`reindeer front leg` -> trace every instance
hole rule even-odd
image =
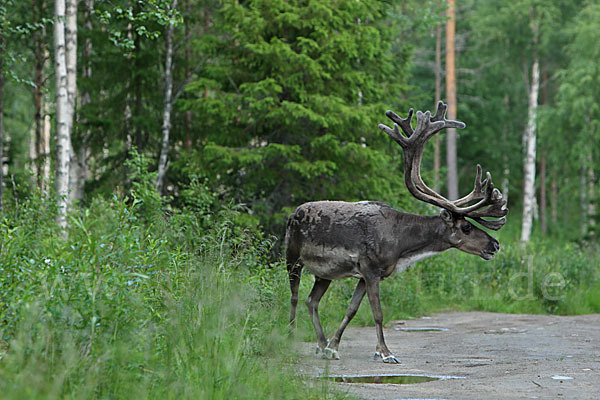
[[[370,303],[376,327],[378,342],[376,349],[375,357],[381,357],[384,363],[400,364],[400,362],[390,351],[385,343],[383,332],[383,315],[380,302],[379,288],[380,278],[368,279],[370,280],[365,279],[368,298]]]

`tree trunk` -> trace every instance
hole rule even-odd
[[[44,195],[48,194],[48,187],[50,180],[50,169],[51,157],[50,152],[51,120],[51,101],[44,89],[48,78],[46,71],[50,57],[48,46],[46,40],[46,27],[42,20],[46,15],[46,10],[47,4],[45,0],[32,0],[33,19],[35,23],[41,23],[40,28],[34,32],[34,112],[35,134],[35,170],[37,177],[37,186]]]
[[[139,121],[142,116],[142,111],[143,107],[141,70],[143,70],[144,66],[140,64],[141,52],[141,39],[134,29],[128,27],[132,35],[134,44],[133,69],[134,101],[131,121],[135,121],[134,132],[135,130],[135,145],[139,154],[143,153],[144,145],[144,141],[142,127]],[[137,1],[134,6],[134,12],[137,13],[141,12],[139,3]]]
[[[547,172],[546,163],[546,154],[543,148],[541,152],[540,173],[540,202],[539,213],[541,233],[545,236],[547,232],[547,220],[546,215],[547,208],[546,185],[546,176]],[[548,74],[547,69],[543,69],[542,75],[541,86],[542,86],[541,93],[541,104],[547,104],[548,100]]]
[[[186,46],[185,50],[186,68],[186,77],[190,76],[191,49],[191,34],[189,24],[191,11],[191,7],[190,0],[186,0],[186,8],[187,18],[185,18],[185,36]],[[191,134],[192,126],[192,114],[191,110],[186,110],[185,115],[186,128],[185,145],[186,150],[191,150],[192,146]]]
[[[77,158],[79,165],[79,184],[74,188],[78,193],[74,197],[80,200],[84,198],[84,191],[85,183],[90,177],[90,172],[88,163],[88,159],[90,155],[88,145],[91,134],[91,131],[88,127],[82,134],[79,146]],[[83,56],[86,64],[83,69],[83,77],[89,82],[92,77],[91,57],[92,55],[92,43],[91,38],[87,37],[85,41],[83,49]],[[92,21],[92,13],[94,9],[94,0],[85,0],[85,27],[88,32],[91,32],[93,28]],[[91,102],[91,96],[87,88],[80,98],[80,106],[84,107]],[[85,119],[82,123],[88,123]]]
[[[588,169],[587,183],[588,185],[588,216],[589,226],[592,231],[595,226],[595,214],[596,210],[595,205],[596,198],[595,193],[595,177],[593,160],[592,147],[588,147],[587,161]]]
[[[546,217],[547,213],[547,208],[546,185],[546,157],[543,153],[541,157],[540,170],[540,225],[542,234],[546,236],[547,230],[547,221]]]
[[[435,63],[435,108],[441,99],[441,26],[436,27]],[[440,181],[440,136],[435,134],[434,139],[434,190],[439,193],[441,184]]]
[[[83,195],[83,188],[81,180],[81,172],[78,154],[73,146],[75,114],[77,101],[77,6],[78,0],[66,0],[66,28],[65,32],[66,48],[67,80],[68,108],[68,117],[69,129],[71,136],[69,175],[69,204],[77,200],[81,200]]]
[[[551,220],[554,225],[557,221],[558,211],[558,191],[557,176],[556,169],[552,169],[551,188]]]
[[[51,111],[51,100],[47,98],[43,102],[43,130],[41,139],[38,145],[38,155],[42,160],[40,164],[42,168],[40,174],[42,183],[40,187],[43,194],[47,196],[50,183],[51,165],[50,143],[52,131]],[[47,58],[49,58],[49,51],[46,49]]]
[[[165,83],[165,92],[163,113],[162,136],[162,144],[158,167],[158,172],[156,185],[158,189],[159,193],[163,193],[164,179],[167,167],[167,160],[169,148],[169,137],[171,126],[171,120],[172,104],[173,100],[172,96],[173,76],[173,64],[172,60],[173,56],[173,42],[174,26],[171,22],[167,28],[166,37]],[[177,0],[173,0],[171,7],[174,10],[177,6]]]
[[[70,176],[69,180],[70,186],[70,201],[81,201],[84,197],[84,188],[86,180],[89,178],[89,170],[87,160],[89,156],[88,143],[91,133],[88,128],[86,131],[79,133],[77,149],[72,149],[71,154]],[[91,38],[87,37],[82,50],[83,57],[86,63],[83,69],[83,76],[88,82],[91,78],[91,62],[90,60],[92,48]],[[85,18],[85,27],[90,33],[92,29],[91,15],[94,5],[94,0],[85,0],[85,8],[84,12]],[[76,91],[73,106],[77,105],[77,101],[79,98],[79,106],[83,107],[90,103],[91,99],[90,93],[87,90],[79,97]],[[82,124],[87,123],[87,120],[81,120]],[[73,125],[77,119],[73,117]]]
[[[503,197],[508,203],[509,189],[510,164],[508,157],[508,151],[505,150],[503,153],[503,176],[501,185]],[[508,139],[507,127],[504,123],[502,131],[502,139],[503,143],[507,143]],[[504,103],[505,109],[509,110],[509,98],[508,94],[505,94],[504,99]]]
[[[448,108],[448,119],[456,119],[457,102],[456,97],[455,60],[455,0],[448,0],[446,31],[446,93]],[[449,201],[458,199],[458,178],[457,161],[456,132],[456,128],[449,128],[446,133],[447,139],[446,155],[447,159],[447,172],[448,194]]]
[[[49,56],[45,39],[46,37],[45,24],[41,24],[40,28],[33,33],[34,45],[33,54],[34,52],[34,91],[33,95],[34,105],[34,148],[32,156],[35,166],[33,169],[39,190],[44,190],[43,178],[44,174],[43,170],[46,153],[42,145],[45,125],[44,85],[46,80],[45,71],[47,60]],[[34,23],[40,23],[46,6],[46,1],[32,0],[33,19]]]
[[[580,197],[581,231],[581,235],[584,236],[588,233],[588,211],[587,188],[587,179],[585,163],[584,161],[580,171],[580,183],[579,185]]]
[[[537,55],[534,50],[532,70],[531,86],[529,90],[528,113],[528,120],[525,133],[526,153],[524,168],[523,210],[523,214],[521,238],[521,242],[528,242],[531,236],[535,197],[536,141],[536,118],[538,101],[540,73],[539,62]]]
[[[56,175],[57,215],[57,223],[66,235],[67,221],[66,217],[69,182],[70,146],[69,104],[67,84],[67,76],[65,32],[65,0],[55,0],[54,29],[54,48],[56,83],[56,140],[57,156]]]
[[[0,21],[2,25],[0,33],[0,214],[4,214],[3,190],[4,180],[3,160],[4,156],[4,152],[3,143],[4,139],[3,120],[3,111],[4,81],[4,56],[6,53],[6,38],[4,32],[5,21]]]

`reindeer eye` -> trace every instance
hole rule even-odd
[[[465,224],[464,226],[463,224],[461,228],[464,234],[469,235],[471,233],[472,227],[470,224]]]

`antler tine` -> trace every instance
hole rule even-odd
[[[476,222],[489,229],[495,230],[496,231],[503,227],[506,222],[506,219],[507,218],[503,217],[497,220],[485,220],[481,218],[473,218]]]
[[[447,105],[445,104],[441,101],[439,101],[437,105],[436,113],[435,114],[431,119],[433,121],[441,121],[444,119],[446,111],[447,111]]]
[[[400,126],[407,137],[411,137],[414,131],[411,125],[411,121],[413,116],[414,109],[410,107],[407,118],[404,119],[402,118],[392,111],[387,111],[386,116],[392,120],[392,121]]]
[[[482,175],[482,169],[480,164],[477,164],[477,169],[476,176],[474,184],[474,188],[471,193],[457,200],[452,202],[458,207],[465,205],[475,200],[479,200],[485,196],[485,192],[483,189],[487,183],[491,181],[491,173],[487,172],[485,180],[481,181]]]
[[[387,126],[383,124],[379,124],[378,127],[386,133],[399,144],[404,148],[408,145],[407,138],[403,136],[400,132],[396,123],[394,123],[394,129],[392,129]]]
[[[383,124],[379,124],[378,127],[389,135],[393,139],[404,148],[408,145],[408,139],[413,135],[414,131],[411,125],[412,117],[415,109],[411,108],[406,119],[402,118],[392,111],[388,110],[386,114],[394,123],[394,128],[392,129],[387,126]],[[399,126],[406,136],[406,137],[400,133]]]

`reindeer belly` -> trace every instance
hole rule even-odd
[[[307,271],[318,277],[333,280],[337,280],[351,277],[362,278],[359,268],[358,260],[359,256],[358,252],[354,252],[340,247],[319,246],[305,243],[300,252],[300,260],[304,265]]]

